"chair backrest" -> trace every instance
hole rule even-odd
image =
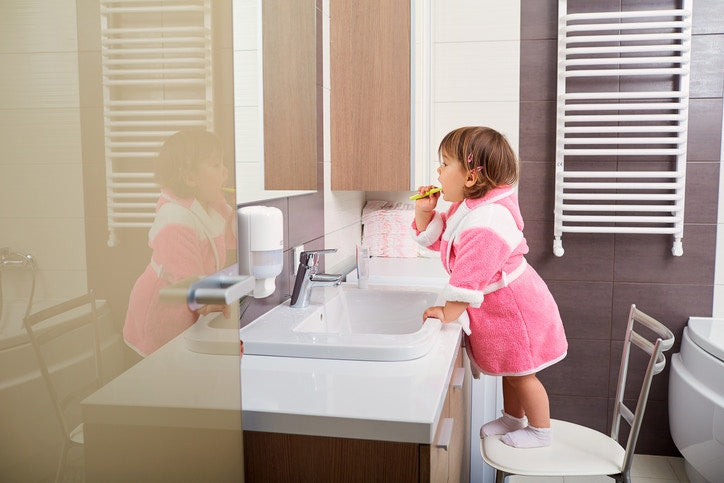
[[[39,369],[48,389],[53,406],[65,438],[68,438],[74,426],[69,423],[67,413],[70,406],[101,386],[102,373],[100,339],[94,294],[92,290],[81,296],[27,315],[23,321],[37,359]],[[93,374],[84,381],[71,381],[72,388],[68,389],[67,377],[64,385],[59,381],[63,367],[57,354],[62,353],[67,357],[67,348],[59,347],[59,343],[68,344],[78,336],[89,343],[81,346],[85,354],[88,346],[92,345],[92,354]],[[89,334],[85,327],[90,327],[93,332]]]
[[[633,460],[634,452],[642,422],[653,377],[664,369],[666,362],[663,352],[668,350],[674,345],[674,335],[669,329],[659,322],[636,308],[632,303],[629,315],[625,337],[617,386],[617,391],[614,408],[611,438],[618,440],[621,419],[625,420],[630,426],[622,472],[627,473],[630,469]],[[640,390],[635,410],[631,411],[623,402],[631,352],[631,347],[637,347],[650,355]],[[639,325],[648,329],[653,335],[653,342],[636,330]]]

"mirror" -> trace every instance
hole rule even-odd
[[[242,203],[309,193],[317,190],[317,149],[316,0],[289,0],[270,2],[258,0],[232,0],[233,26],[233,54],[236,191],[236,203]]]

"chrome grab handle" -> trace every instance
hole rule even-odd
[[[197,306],[212,304],[216,304],[227,305],[235,301],[252,292],[255,286],[255,279],[251,276],[234,276],[212,275],[190,285],[188,297],[188,303],[191,308],[193,304]]]
[[[252,292],[255,286],[255,279],[251,276],[238,274],[238,265],[233,265],[206,277],[196,280],[185,279],[161,289],[161,299],[174,303],[186,302],[191,310],[197,310],[204,305],[213,304],[227,305]]]

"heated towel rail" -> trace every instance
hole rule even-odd
[[[672,255],[682,255],[691,36],[692,0],[684,0],[681,9],[666,10],[583,13],[567,13],[567,0],[559,0],[557,104],[554,237],[553,251],[556,256],[563,256],[562,233],[628,233],[673,235]]]
[[[107,212],[109,236],[108,245],[115,246],[118,242],[116,230],[120,228],[150,227],[154,218],[156,201],[160,190],[153,177],[152,162],[164,140],[170,135],[185,127],[202,127],[213,131],[212,47],[211,0],[101,0],[101,49]]]

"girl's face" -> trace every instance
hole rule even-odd
[[[215,155],[206,160],[201,162],[193,169],[189,175],[189,183],[193,190],[196,199],[203,204],[211,202],[223,197],[221,189],[228,178],[228,171],[222,161],[221,156]]]
[[[441,184],[443,199],[450,202],[458,202],[464,200],[464,189],[470,180],[469,171],[464,169],[461,163],[455,159],[443,153],[441,162],[437,170],[438,174],[438,180]]]

